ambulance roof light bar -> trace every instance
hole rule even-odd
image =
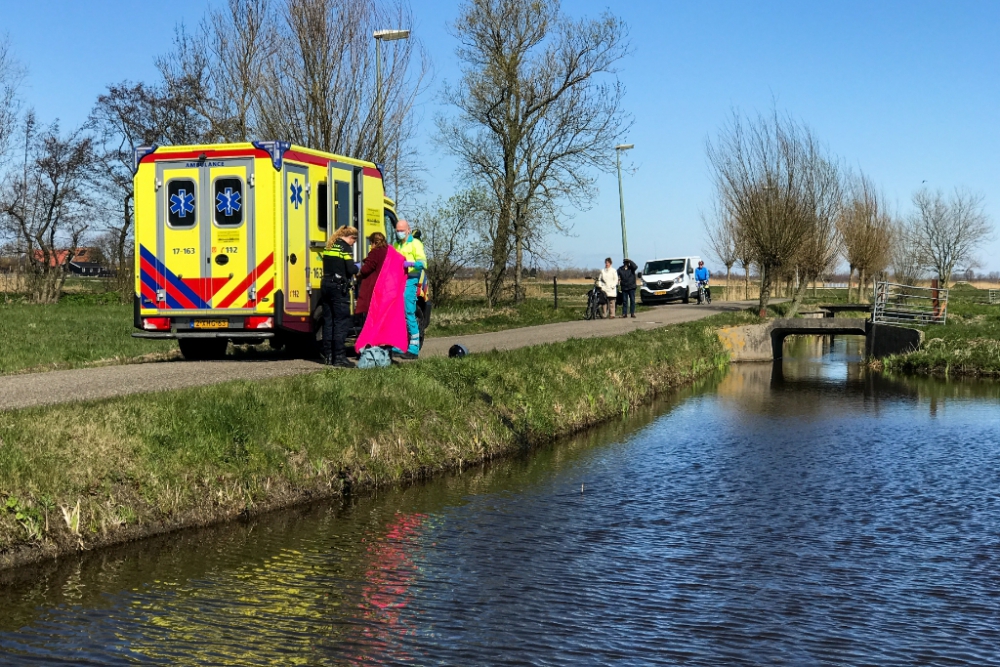
[[[410,38],[410,30],[401,30],[385,29],[374,31],[373,36],[376,39],[387,41],[391,41]]]

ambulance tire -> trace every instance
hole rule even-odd
[[[185,360],[194,361],[224,359],[229,341],[223,338],[180,338],[178,342],[180,349]]]
[[[685,290],[684,297],[683,295],[682,302],[684,304],[689,304],[690,300],[690,290]]]

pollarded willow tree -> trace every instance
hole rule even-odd
[[[809,167],[807,160],[813,155],[807,148],[815,144],[811,131],[789,118],[780,116],[776,111],[767,116],[745,117],[735,111],[715,142],[709,141],[707,147],[708,159],[714,171],[719,205],[733,220],[737,227],[739,236],[760,272],[759,314],[765,316],[772,289],[777,280],[794,268],[796,258],[810,231],[814,218],[804,193]]]
[[[616,78],[618,64],[629,52],[626,24],[608,12],[597,19],[572,19],[561,12],[559,0],[466,0],[452,29],[460,44],[456,52],[463,66],[462,79],[443,94],[458,113],[437,119],[442,146],[460,159],[470,187],[482,187],[492,196],[497,213],[487,270],[487,299],[492,305],[500,298],[508,265],[513,255],[515,281],[520,281],[525,245],[531,239],[539,240],[564,206],[586,207],[596,195],[595,172],[614,169],[614,145],[631,127],[631,119],[622,106],[624,87]],[[523,296],[515,283],[515,300]]]
[[[895,224],[886,204],[884,196],[867,175],[859,174],[848,177],[846,200],[837,222],[837,226],[843,242],[844,254],[850,269],[848,296],[851,300],[850,278],[856,269],[858,273],[857,301],[862,302],[866,283],[886,269],[890,262]]]
[[[720,209],[717,201],[710,217],[703,217],[703,223],[709,245],[710,251],[726,268],[726,299],[731,300],[730,284],[731,270],[733,266],[740,258],[739,232],[734,219]]]
[[[173,51],[157,62],[169,90],[194,91],[191,107],[207,124],[206,140],[225,142],[261,139],[280,139],[332,152],[384,163],[388,184],[395,184],[395,196],[419,179],[412,146],[414,104],[430,68],[417,35],[386,44],[382,51],[382,155],[376,141],[378,119],[374,31],[387,28],[409,29],[414,22],[407,0],[229,0],[222,8],[211,11],[193,35],[179,30]]]

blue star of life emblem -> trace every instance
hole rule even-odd
[[[180,218],[185,218],[187,214],[194,211],[194,195],[188,192],[184,189],[179,189],[178,192],[170,197],[170,212],[176,215]]]
[[[241,205],[241,194],[237,191],[234,192],[231,187],[227,187],[224,191],[217,194],[217,211],[224,212],[226,216],[231,216],[235,213],[240,211]]]
[[[302,186],[296,178],[290,188],[291,190],[291,195],[290,200],[296,210],[303,201],[302,196]]]

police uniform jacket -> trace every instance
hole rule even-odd
[[[350,246],[341,239],[336,242],[331,248],[323,251],[323,283],[346,286],[350,283],[350,277],[358,272]]]

